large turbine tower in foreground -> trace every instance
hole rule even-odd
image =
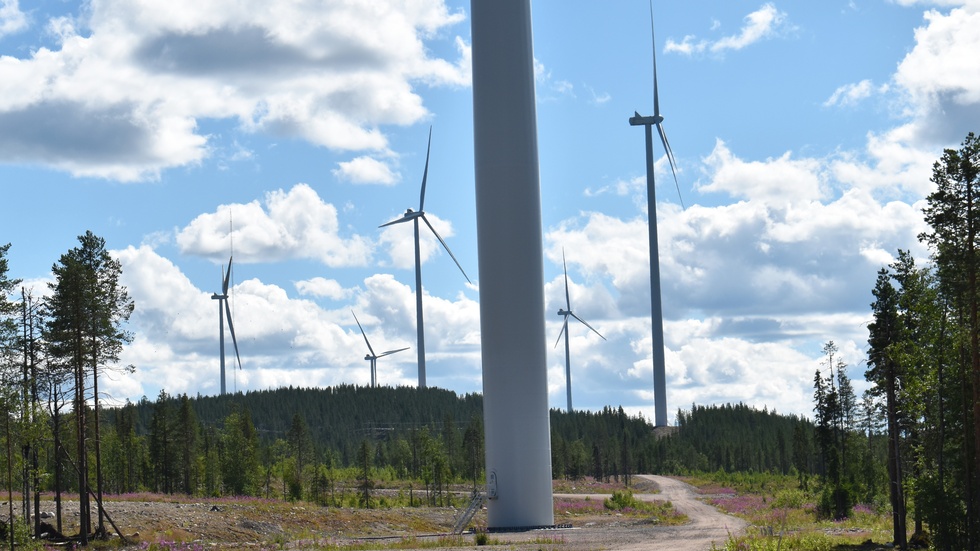
[[[676,163],[662,124],[664,118],[660,115],[656,66],[655,41],[653,51],[653,116],[643,117],[637,112],[628,120],[631,126],[645,126],[648,219],[651,293],[652,342],[655,413],[655,426],[662,427],[667,425],[665,366],[665,352],[659,259],[653,147],[653,127],[656,127],[674,177],[675,185],[680,193],[676,175]],[[653,10],[651,1],[650,9],[651,25],[651,33],[653,36]]]
[[[542,234],[530,4],[529,0],[471,0],[475,168],[486,460],[489,529],[547,526],[554,524],[547,378]]]

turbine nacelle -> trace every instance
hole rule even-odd
[[[629,122],[631,126],[659,125],[664,121],[664,117],[658,114],[651,116],[642,116],[636,111],[634,116],[629,118]]]
[[[411,209],[407,209],[405,213],[401,217],[383,224],[378,227],[385,227],[400,223],[406,222],[420,218],[424,218],[425,213],[422,211],[415,211]]]

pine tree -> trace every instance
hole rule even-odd
[[[967,452],[964,481],[967,487],[966,506],[966,547],[975,551],[980,543],[980,413],[980,202],[980,139],[972,132],[967,135],[959,150],[947,149],[940,160],[934,163],[932,180],[937,189],[927,197],[927,207],[923,210],[926,221],[933,231],[919,235],[932,249],[941,286],[963,327],[968,361],[963,384],[970,394],[972,404],[965,404],[964,442],[973,441],[972,449]]]
[[[873,293],[876,300],[871,306],[874,319],[869,326],[869,343],[867,379],[875,383],[885,397],[888,438],[888,460],[889,488],[893,517],[893,535],[896,546],[905,547],[907,542],[906,515],[904,492],[904,480],[900,449],[900,434],[898,397],[901,378],[900,365],[894,354],[901,342],[900,323],[898,312],[898,294],[891,282],[891,277],[887,269],[881,269],[878,274],[877,282]]]
[[[372,456],[373,454],[371,445],[367,439],[363,439],[359,448],[357,455],[358,473],[359,487],[361,491],[361,506],[365,508],[372,508],[371,491],[374,485],[371,478]]]

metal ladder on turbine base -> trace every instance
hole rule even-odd
[[[458,535],[462,534],[466,527],[483,504],[486,499],[486,494],[479,492],[475,492],[473,497],[467,509],[457,518],[451,534]]]

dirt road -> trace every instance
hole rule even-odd
[[[661,494],[639,496],[643,499],[669,499],[677,510],[687,515],[691,521],[687,524],[675,527],[664,527],[662,537],[643,545],[626,547],[622,549],[650,550],[699,551],[711,549],[712,543],[721,547],[731,534],[738,534],[746,528],[746,521],[723,513],[698,499],[695,489],[686,483],[666,477],[647,475],[640,476],[655,482],[661,489]]]
[[[708,551],[713,546],[722,547],[730,535],[739,533],[747,527],[745,521],[725,514],[699,500],[696,490],[686,483],[662,476],[640,475],[641,477],[654,482],[660,487],[661,494],[635,494],[636,498],[648,501],[661,500],[670,500],[676,510],[688,516],[689,522],[681,526],[635,525],[627,527],[610,525],[560,531],[564,541],[561,549],[598,549],[643,551]],[[592,499],[608,497],[592,495]]]

